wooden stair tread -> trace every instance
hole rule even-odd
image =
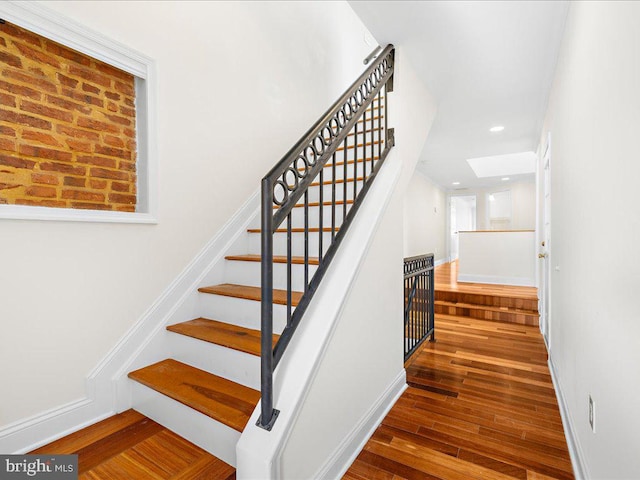
[[[199,318],[189,321],[167,326],[167,330],[176,333],[250,354],[260,356],[261,350],[261,332],[259,331],[204,318]],[[280,335],[273,335],[273,347],[277,342]]]
[[[129,373],[130,378],[241,432],[244,428],[260,397],[260,392],[207,372],[171,359],[167,359],[162,361]]]
[[[363,162],[371,163],[371,157],[365,157],[367,158],[359,159],[358,158],[357,163],[365,163]],[[335,163],[337,169],[337,167],[344,167],[345,162],[344,161],[340,161]],[[354,159],[346,161],[347,165],[351,165],[357,162]],[[333,167],[333,163],[328,163],[322,168],[331,168]],[[379,160],[380,156],[374,156],[374,161],[375,161]]]
[[[455,286],[448,285],[439,283],[436,279],[435,286],[435,290],[445,292],[468,294],[483,295],[505,298],[509,298],[529,300],[533,300],[538,301],[537,289],[534,287],[519,287],[513,288],[514,291],[508,291],[513,287],[500,285],[472,284],[459,283]],[[505,290],[503,291],[495,291],[491,288],[500,288]],[[516,290],[530,290],[530,292],[515,291]]]
[[[291,233],[304,233],[305,229],[301,227],[291,228]],[[250,233],[261,233],[262,230],[259,228],[253,228],[246,230]],[[315,227],[309,227],[308,230],[311,233],[319,233],[319,228]],[[276,233],[287,233],[288,230],[285,228],[280,228],[275,230]],[[333,228],[329,227],[323,227],[322,232],[331,232]],[[335,232],[339,232],[339,227],[336,226],[333,230]]]
[[[261,301],[261,287],[256,287],[232,284],[222,284],[208,287],[202,287],[198,289],[199,292],[233,297],[257,301]],[[277,304],[286,305],[287,303],[287,291],[285,290],[273,289],[273,302]],[[304,293],[293,291],[292,294],[292,305],[296,306]]]
[[[361,143],[360,143],[356,145],[349,145],[347,146],[347,150],[356,148],[369,147],[367,146],[378,145],[384,143],[384,140],[380,141],[381,140],[374,140],[373,142]],[[344,147],[340,147],[335,150],[337,151],[344,151],[345,149]]]
[[[334,184],[340,184],[344,183],[344,179],[336,179]],[[330,181],[325,181],[324,180],[323,185],[330,185],[334,183],[333,181],[329,180]],[[364,179],[365,178],[360,176],[355,179],[356,181],[363,181]],[[315,182],[310,184],[310,186],[319,186],[320,184],[319,182]],[[353,183],[354,179],[352,178],[348,178],[346,183]]]
[[[385,118],[384,114],[379,116],[373,116],[373,121],[378,120]],[[364,123],[364,119],[360,119],[362,120],[358,120],[356,123],[360,124]],[[372,121],[372,118],[368,117],[370,118],[366,118],[366,122],[368,123]]]
[[[346,165],[352,165],[355,163],[361,164],[366,162],[371,164],[371,156],[366,158],[360,158],[356,161],[355,159],[347,160]],[[340,161],[335,164],[337,170],[339,170],[338,167],[344,167],[345,163],[344,161]],[[329,162],[324,165],[323,169],[332,168],[333,166],[333,162]],[[374,156],[374,161],[379,160],[380,156]],[[298,171],[303,172],[305,171],[305,168],[298,168]]]
[[[453,307],[464,308],[472,308],[484,310],[508,313],[522,314],[527,315],[533,315],[538,316],[539,314],[537,311],[513,308],[514,307],[498,307],[486,305],[465,303],[457,302],[452,302],[441,300],[435,300],[434,303],[436,305],[441,305]]]
[[[317,202],[311,202],[307,205],[310,207],[319,207],[321,203]],[[293,206],[295,207],[292,208],[302,208],[305,206],[303,201],[303,203],[299,203]],[[323,206],[331,206],[333,202],[323,202]],[[336,205],[343,205],[344,201],[340,200],[335,202]],[[347,200],[346,204],[353,204],[353,200]],[[278,205],[274,205],[273,208],[277,209],[281,207]]]
[[[226,256],[225,259],[229,260],[238,261],[261,262],[261,255],[253,254],[247,254],[245,255],[234,255]],[[304,264],[305,256],[292,256],[291,260],[293,264]],[[287,256],[273,256],[273,263],[287,263]],[[309,264],[314,265],[319,265],[319,257],[309,257],[308,260]]]

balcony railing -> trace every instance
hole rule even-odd
[[[405,300],[404,323],[404,358],[406,362],[430,335],[430,341],[435,341],[434,314],[434,254],[427,254],[404,259],[404,292]]]

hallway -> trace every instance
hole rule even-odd
[[[407,367],[407,382],[409,386],[381,424],[344,477],[349,480],[378,479],[466,479],[513,478],[528,480],[553,478],[572,479],[573,475],[560,415],[547,363],[547,353],[538,327],[449,315],[436,314],[436,343],[426,342]],[[436,271],[436,289],[450,279],[450,271],[439,267]],[[511,290],[507,287],[484,287],[484,293],[490,290]],[[474,285],[480,294],[483,285]],[[456,288],[450,281],[449,288]]]

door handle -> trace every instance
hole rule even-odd
[[[539,259],[542,259],[547,257],[547,254],[545,253],[539,253],[538,256]]]

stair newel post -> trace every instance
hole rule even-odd
[[[262,182],[261,195],[261,414],[256,425],[267,430],[271,430],[278,412],[273,409],[273,379],[274,361],[272,345],[273,331],[273,235],[274,231],[273,224],[273,181],[269,178],[264,178]]]

